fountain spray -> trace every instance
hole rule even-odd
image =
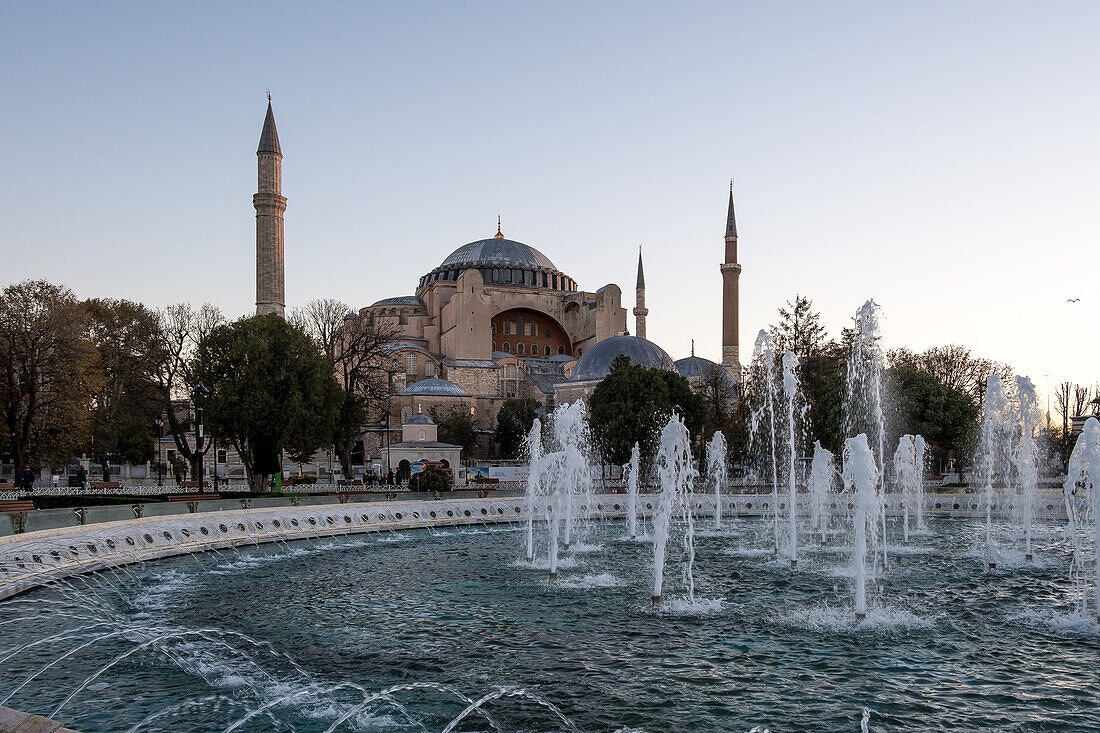
[[[754,348],[754,361],[761,364],[763,372],[762,376],[764,389],[763,402],[759,409],[761,413],[766,411],[770,435],[769,449],[772,485],[772,493],[774,552],[778,556],[780,544],[779,536],[777,447],[775,421],[775,397],[776,389],[774,373],[775,363],[774,350],[770,336],[764,329],[758,333]],[[763,415],[754,410],[752,420],[754,437],[756,435],[759,422]]]
[[[877,458],[878,482],[876,490],[880,495],[879,501],[882,536],[882,559],[884,568],[888,566],[885,504],[885,456],[885,422],[883,412],[882,385],[883,355],[880,342],[880,307],[871,299],[858,309],[854,318],[856,332],[852,341],[847,364],[847,397],[845,415],[845,430],[850,436],[862,431],[870,432],[870,441],[874,443],[872,456]]]
[[[979,443],[980,468],[984,483],[983,493],[985,506],[986,524],[985,540],[987,567],[992,570],[996,568],[996,553],[993,543],[991,515],[994,496],[994,479],[1007,445],[1006,435],[1008,427],[1006,414],[1008,403],[999,375],[994,374],[989,377],[985,397]]]
[[[826,510],[826,504],[829,495],[832,491],[836,475],[835,458],[832,452],[822,447],[819,441],[814,442],[814,451],[809,480],[809,488],[811,507],[811,524],[821,535],[822,545],[826,540],[826,528],[828,521]]]
[[[1020,436],[1014,452],[1014,460],[1019,491],[1019,512],[1025,535],[1025,560],[1029,562],[1033,561],[1032,535],[1035,506],[1037,499],[1038,467],[1038,450],[1035,440],[1035,431],[1041,420],[1035,386],[1027,377],[1017,375],[1015,379],[1017,387],[1020,432]]]
[[[1079,612],[1083,615],[1088,614],[1087,572],[1082,533],[1091,519],[1094,545],[1093,549],[1095,569],[1093,580],[1093,612],[1100,624],[1100,424],[1094,416],[1086,420],[1069,460],[1064,487],[1065,502],[1069,521],[1069,532],[1075,546],[1070,573],[1077,589]]]
[[[640,458],[640,445],[636,442],[632,449],[630,461],[624,468],[627,473],[627,523],[629,536],[632,540],[636,538],[637,531],[637,504]]]
[[[878,495],[875,491],[879,481],[879,473],[865,433],[846,440],[843,459],[843,478],[846,492],[854,495],[855,510],[854,527],[855,545],[853,559],[855,582],[855,617],[858,622],[864,620],[867,612],[866,595],[866,564],[868,523],[873,529],[877,521],[877,511]]]
[[[679,509],[686,518],[691,512],[691,498],[695,471],[692,467],[689,432],[679,416],[674,415],[662,430],[656,464],[660,486],[660,499],[657,513],[653,520],[654,576],[652,603],[654,607],[660,607],[663,590],[665,554],[674,510]],[[689,583],[689,594],[693,594],[691,567],[693,556],[692,524],[688,520],[685,547],[688,551],[684,576]]]
[[[910,510],[913,509],[919,527],[923,518],[923,472],[925,445],[923,437],[906,434],[901,437],[893,458],[894,467],[903,498],[903,538],[907,543],[909,539]]]
[[[727,479],[728,472],[727,459],[727,444],[722,431],[716,431],[707,446],[706,452],[707,466],[707,477],[714,482],[715,502],[715,529],[720,530],[722,519],[722,506],[721,501],[722,489]]]
[[[788,350],[782,356],[783,380],[783,387],[787,405],[788,443],[789,460],[788,469],[788,485],[789,491],[788,504],[789,526],[788,550],[791,569],[797,568],[796,477],[796,450],[797,446],[795,426],[795,406],[799,399],[799,385],[796,373],[798,360],[794,353]]]
[[[526,558],[529,563],[534,560],[534,519],[536,499],[540,492],[540,464],[543,452],[541,434],[541,423],[539,419],[535,418],[526,439],[530,465],[525,496],[525,507],[527,516],[526,529]]]
[[[585,403],[579,400],[573,403],[561,405],[553,411],[552,434],[557,450],[546,454],[539,461],[539,480],[545,494],[549,495],[546,507],[549,530],[549,554],[550,582],[555,582],[557,578],[559,532],[563,533],[563,544],[567,550],[572,533],[576,505],[575,496],[587,496],[591,493],[592,480],[588,462],[588,436]]]

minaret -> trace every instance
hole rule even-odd
[[[285,304],[284,279],[284,215],[287,199],[281,195],[281,152],[271,104],[271,96],[268,92],[268,107],[257,151],[258,163],[258,191],[253,198],[256,211],[256,314],[284,316]]]
[[[646,339],[646,317],[649,311],[645,306],[645,285],[642,258],[641,246],[639,246],[639,255],[637,272],[636,295],[636,307],[632,310],[636,320],[636,328],[635,335],[640,338]]]
[[[723,283],[722,365],[739,384],[741,381],[741,366],[739,360],[739,277],[742,268],[737,261],[737,233],[733,194],[733,182],[731,178],[727,223],[725,235],[725,258],[720,267]]]

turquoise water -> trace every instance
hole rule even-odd
[[[726,532],[696,537],[696,605],[680,600],[679,539],[671,540],[664,611],[650,609],[651,549],[646,543],[623,541],[621,523],[591,527],[579,552],[565,553],[558,586],[549,586],[545,573],[522,562],[523,533],[512,527],[423,531],[258,547],[180,558],[77,578],[0,604],[0,657],[39,637],[63,635],[22,651],[0,665],[0,698],[70,650],[78,649],[28,682],[4,704],[48,716],[78,687],[111,661],[130,652],[66,702],[56,716],[82,732],[126,730],[155,715],[138,730],[225,730],[261,706],[290,697],[243,723],[237,730],[324,731],[369,695],[395,686],[433,683],[450,689],[407,689],[365,706],[337,730],[443,730],[473,700],[497,692],[482,708],[493,720],[471,714],[453,730],[567,730],[550,705],[579,730],[590,731],[857,731],[867,708],[870,730],[1100,731],[1100,631],[1095,623],[1072,616],[1066,545],[1060,525],[1040,527],[1035,566],[1008,550],[995,571],[986,572],[977,546],[985,527],[960,521],[941,521],[891,557],[891,569],[871,582],[871,614],[862,625],[852,621],[847,555],[808,548],[796,571],[758,551],[771,541],[767,521],[729,521]]]

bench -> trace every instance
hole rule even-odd
[[[116,489],[121,488],[121,484],[119,482],[111,481],[93,481],[88,483],[91,489]]]
[[[189,501],[212,500],[216,500],[220,498],[218,494],[202,493],[193,493],[191,494],[180,494],[166,495],[165,498],[168,501]]]
[[[34,502],[27,500],[21,500],[17,501],[0,501],[0,512],[15,512],[30,511],[35,509]]]

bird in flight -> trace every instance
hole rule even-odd
[[[1079,302],[1081,300],[1078,298],[1068,298],[1066,302],[1073,303]]]

